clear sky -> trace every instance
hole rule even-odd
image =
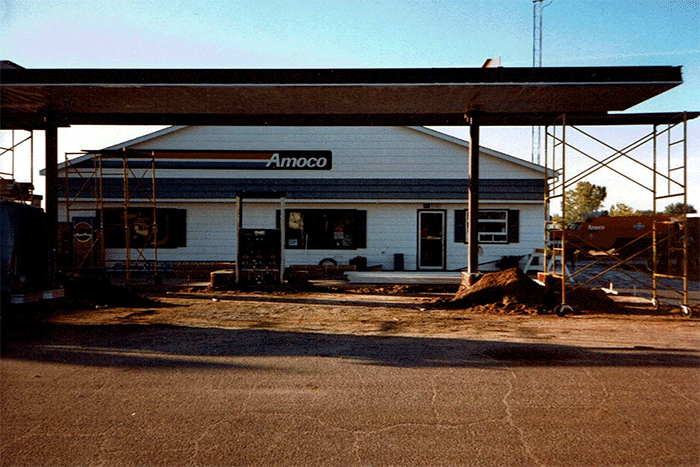
[[[330,1],[292,0],[288,1],[106,0],[0,0],[0,57],[28,68],[271,68],[480,67],[487,58],[500,56],[504,67],[527,67],[532,65],[533,30],[533,4],[531,0],[402,0]],[[683,65],[684,84],[630,110],[646,112],[700,110],[700,0],[545,0],[543,31],[543,66]],[[59,131],[59,153],[105,147],[156,129],[139,127],[73,127]],[[530,161],[531,157],[531,128],[483,128],[481,144]],[[601,172],[585,180],[608,187],[607,207],[620,201],[638,209],[650,209],[652,196],[628,182]],[[689,124],[689,202],[700,210],[700,121]],[[604,131],[606,141],[621,148],[649,129]],[[43,136],[38,131],[35,137],[35,166],[43,166]],[[467,139],[467,127],[436,129]],[[18,179],[29,179],[29,172],[18,160],[15,170]],[[3,134],[2,146],[7,146],[8,135]],[[5,172],[9,163],[4,159],[0,161]],[[35,176],[35,185],[44,183]]]

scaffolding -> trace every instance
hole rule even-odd
[[[104,212],[102,158],[99,154],[93,156],[86,166],[78,156],[85,155],[85,153],[66,153],[64,162],[65,172],[65,198],[66,222],[63,227],[59,226],[59,250],[64,256],[61,262],[65,268],[74,271],[83,270],[89,268],[104,268],[105,261],[104,226]],[[84,198],[91,198],[95,203],[91,206],[87,205]],[[69,258],[64,257],[69,254]]]
[[[3,130],[3,135],[9,135],[7,143],[7,147],[0,147],[0,161],[5,162],[0,170],[0,199],[5,200],[36,205],[40,203],[42,197],[34,194],[34,146],[33,131],[25,130]],[[16,167],[17,151],[27,151],[29,155],[29,181],[17,181]],[[17,137],[17,132],[29,134]]]
[[[158,240],[155,157],[135,156],[123,149],[121,156],[123,171],[123,210],[125,249],[125,278],[127,283],[132,281],[132,271],[139,269],[152,270],[154,281],[158,282]],[[136,215],[131,211],[132,203],[137,198],[144,199],[151,212],[150,219]],[[152,244],[153,254],[152,259],[147,258],[146,251]]]
[[[78,154],[67,152],[65,161],[66,205],[66,217],[71,233],[70,238],[86,244],[77,252],[72,247],[72,269],[99,268],[122,272],[127,283],[132,283],[134,271],[151,271],[154,281],[158,283],[158,237],[155,158],[123,151],[101,151],[90,154],[90,161],[69,158]],[[105,166],[112,168],[120,167],[122,199],[118,225],[105,219]],[[106,231],[115,232],[118,228],[123,230],[124,259],[106,259],[105,248],[116,248],[107,244]],[[119,188],[115,185],[110,187],[110,202]],[[86,206],[86,199],[94,200],[93,206]],[[153,250],[152,256],[146,255],[146,250]],[[118,177],[112,176],[106,179],[117,181]],[[87,211],[93,216],[79,216]],[[92,219],[91,230],[85,225],[89,223]],[[148,211],[148,215],[140,215],[143,210]],[[82,239],[75,236],[82,233]],[[118,175],[114,172],[108,175]]]
[[[681,315],[688,316],[692,314],[689,302],[688,283],[688,253],[689,243],[687,209],[687,113],[664,115],[666,121],[654,121],[651,131],[621,149],[616,148],[578,126],[567,123],[567,114],[562,114],[545,129],[545,220],[544,273],[560,281],[561,301],[554,311],[561,316],[574,310],[567,302],[567,295],[614,269],[618,270],[634,281],[652,290],[652,303],[657,308],[659,304],[659,288],[664,287],[680,300]],[[581,269],[570,273],[566,266],[567,256],[567,192],[585,178],[603,169],[610,171],[651,194],[654,223],[650,241],[643,242],[645,235],[641,235],[603,255]],[[683,212],[676,220],[658,220],[658,202],[665,199],[681,200]],[[567,131],[603,149],[608,155],[602,158],[571,143]],[[575,277],[601,262],[606,267],[604,271],[580,283],[570,284]],[[573,160],[582,156],[589,165],[582,170],[575,171],[567,170]],[[552,203],[561,200],[561,218],[553,221]],[[639,259],[649,257],[650,268],[638,267]],[[632,157],[646,150],[651,163],[644,162],[644,157]],[[681,279],[682,286],[678,287],[663,279]],[[625,168],[616,168],[612,165],[617,161],[625,161]],[[627,272],[629,270],[640,273],[644,280]],[[623,251],[634,251],[630,255],[619,253]]]

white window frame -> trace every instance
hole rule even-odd
[[[507,244],[509,235],[508,228],[509,222],[507,209],[491,209],[487,210],[479,210],[478,231],[479,243],[490,244]],[[481,232],[481,226],[485,224],[495,224],[497,223],[502,223],[503,227],[502,231],[491,231]],[[502,213],[503,217],[502,218],[488,219],[481,218],[485,213]]]

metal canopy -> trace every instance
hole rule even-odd
[[[472,276],[478,273],[477,217],[479,194],[479,127],[487,125],[550,125],[558,115],[566,114],[569,124],[617,124],[662,123],[661,114],[614,116],[609,112],[621,112],[681,84],[681,67],[466,68],[390,69],[207,70],[203,69],[41,69],[29,70],[5,61],[0,63],[0,129],[44,129],[46,136],[46,203],[47,223],[53,245],[57,245],[58,204],[57,127],[76,124],[235,125],[470,125],[469,182],[469,229],[468,271]]]
[[[465,115],[479,113],[479,125],[541,125],[551,122],[552,116],[561,113],[604,122],[607,112],[623,111],[682,83],[681,68],[668,66],[620,67],[353,69],[26,69],[4,61],[0,78],[0,128],[34,129],[75,124],[248,125],[465,125]]]

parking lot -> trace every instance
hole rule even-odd
[[[284,293],[160,294],[130,305],[55,312],[40,320],[3,320],[1,369],[1,465],[521,465],[697,465],[700,460],[700,329],[698,320],[661,313],[626,315],[589,314],[569,316],[475,313],[464,310],[429,309],[430,299],[421,294],[320,293]]]

